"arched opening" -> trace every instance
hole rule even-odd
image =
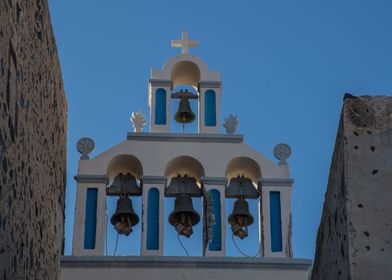
[[[200,185],[201,181],[201,177],[205,175],[204,169],[201,163],[196,159],[189,156],[183,155],[174,158],[168,161],[165,167],[164,174],[167,179],[170,183],[171,178],[175,177],[179,175],[183,176],[186,175],[195,178]]]
[[[114,227],[111,223],[110,220],[113,214],[116,213],[117,203],[120,196],[106,196],[106,219],[107,223],[106,228],[106,235],[105,254],[112,256],[114,255],[119,256],[140,255],[141,238],[142,196],[134,196],[130,197],[132,204],[133,210],[138,216],[140,220],[137,225],[133,226],[131,234],[129,236],[118,234]],[[143,174],[143,167],[139,159],[133,155],[123,154],[115,157],[109,162],[107,169],[107,175],[109,179],[109,186],[113,183],[114,177],[121,173],[125,174],[129,173],[136,178],[138,184],[140,184],[140,178]]]
[[[189,101],[190,107],[196,118],[192,123],[188,123],[183,126],[183,124],[176,122],[174,117],[179,108],[180,99],[176,99],[172,98],[170,104],[170,111],[171,113],[169,123],[170,121],[170,128],[171,132],[184,133],[182,132],[191,133],[196,133],[198,130],[198,99],[190,99]],[[199,93],[197,87],[187,84],[181,84],[176,86],[172,88],[172,93],[176,93],[182,91],[187,91],[199,97]]]
[[[202,256],[202,223],[201,221],[197,224],[193,226],[193,233],[189,238],[179,235],[178,234],[173,226],[168,223],[168,218],[170,214],[174,209],[175,198],[171,195],[173,197],[165,197],[164,230],[165,233],[164,238],[164,255],[175,255],[186,256],[188,252],[192,256]],[[200,162],[196,159],[190,156],[182,155],[169,160],[165,167],[164,173],[170,187],[171,180],[179,175],[182,176],[186,176],[195,178],[199,189],[201,185],[201,177],[205,174],[204,169]],[[198,194],[195,191],[193,196],[192,194],[192,202],[194,210],[202,217],[202,203],[200,197],[194,197]]]
[[[114,157],[109,163],[107,169],[107,175],[110,183],[113,181],[114,177],[121,173],[125,174],[130,173],[138,180],[140,180],[140,177],[143,173],[143,167],[139,159],[132,155],[124,154]]]
[[[232,159],[228,164],[226,170],[225,175],[228,179],[229,180],[233,178],[236,178],[239,174],[240,176],[244,175],[244,177],[249,178],[251,179],[254,186],[257,190],[259,179],[261,176],[261,170],[259,164],[254,160],[248,157],[239,157]]]
[[[258,187],[259,179],[261,176],[261,170],[259,164],[254,160],[248,157],[238,157],[232,159],[227,166],[225,174],[229,182],[234,178],[240,176],[251,180],[251,184],[250,186],[251,192],[248,191],[245,193],[251,196],[245,198],[249,207],[249,213],[252,215],[255,222],[248,227],[248,236],[242,240],[234,235],[230,226],[226,226],[226,232],[227,256],[243,256],[242,252],[248,256],[253,256],[260,252],[259,244],[261,232],[259,226],[260,206],[261,208],[260,199],[258,192]],[[229,215],[233,212],[235,202],[238,198],[231,195],[229,199],[226,200],[226,207],[227,213],[225,222],[227,223]],[[227,189],[226,194],[227,196]]]
[[[182,84],[187,84],[192,86],[197,87],[200,80],[200,75],[201,77],[199,66],[194,63],[190,61],[180,61],[173,66],[171,74],[171,79],[173,83],[173,87],[175,87]]]

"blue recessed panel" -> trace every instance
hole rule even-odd
[[[87,191],[86,201],[85,222],[84,248],[85,249],[95,249],[96,235],[97,212],[97,203],[98,189],[96,188],[88,188]]]
[[[148,190],[147,221],[147,250],[159,250],[159,190],[156,188],[152,188]]]
[[[221,206],[220,193],[218,190],[214,189],[210,191],[210,192],[212,199],[212,210],[215,217],[215,223],[212,228],[212,238],[209,243],[209,251],[221,251],[222,249],[222,243],[221,222]]]
[[[274,191],[270,192],[270,216],[271,238],[271,248],[272,252],[281,252],[282,250],[282,237],[281,216],[281,209],[280,192],[279,192]]]
[[[165,125],[166,123],[166,92],[164,89],[160,88],[156,90],[155,103],[155,124],[160,125]]]
[[[215,91],[211,90],[207,90],[205,93],[205,115],[204,113],[205,119],[205,126],[216,126],[216,96]]]

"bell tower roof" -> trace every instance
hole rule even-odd
[[[151,72],[151,79],[166,80],[173,80],[173,87],[180,84],[188,84],[196,86],[199,81],[220,81],[220,73],[216,71],[210,71],[207,64],[203,60],[196,56],[188,53],[184,54],[179,54],[172,57],[165,62],[164,66],[160,69],[153,68]],[[191,82],[192,84],[188,83]]]

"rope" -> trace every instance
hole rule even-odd
[[[257,257],[260,253],[260,247],[257,254],[252,256],[250,256],[244,253],[239,247],[236,242],[234,238],[234,234],[232,234],[232,239],[234,244],[237,249],[242,255],[246,257],[250,257],[252,258]]]
[[[106,214],[106,221],[105,236],[106,241],[105,248],[106,252],[105,255],[108,255],[108,236],[107,232],[108,222],[108,215]],[[104,211],[106,212],[106,210]]]
[[[119,233],[117,233],[116,243],[115,244],[115,248],[113,256],[117,255],[116,254],[118,243]]]
[[[190,256],[188,252],[182,242],[180,238],[180,234],[178,232],[177,237],[180,244],[184,250],[187,256]]]

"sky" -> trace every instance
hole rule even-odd
[[[293,152],[288,161],[295,181],[292,200],[294,257],[313,259],[317,232],[320,221],[330,165],[344,93],[348,92],[354,95],[392,95],[392,2],[388,0],[332,0],[328,1],[306,0],[192,1],[155,1],[49,0],[51,16],[61,65],[68,106],[68,138],[65,244],[65,254],[71,254],[73,221],[76,193],[76,183],[72,177],[76,175],[79,156],[76,150],[76,143],[82,136],[94,139],[96,147],[91,156],[95,156],[126,139],[126,133],[133,130],[129,119],[131,112],[141,111],[148,116],[147,87],[151,68],[161,68],[166,60],[181,51],[171,48],[171,39],[180,39],[181,31],[188,31],[191,39],[200,40],[200,48],[192,48],[190,52],[204,60],[211,70],[220,71],[222,81],[221,120],[231,113],[239,117],[238,133],[243,134],[246,143],[271,159],[274,146],[282,142],[290,145]],[[138,254],[137,239],[140,235],[140,225],[129,238],[119,237],[119,254]],[[257,235],[250,235],[247,241],[238,244],[248,254],[254,254]],[[177,241],[169,238],[164,244],[174,247],[166,250],[167,254],[184,254]],[[112,232],[108,237],[108,254],[112,254],[116,237]],[[191,254],[199,255],[201,250],[193,247],[191,239],[184,242]],[[114,211],[115,200],[108,200],[108,212]],[[229,254],[239,255],[228,240]],[[135,199],[135,210],[140,213],[140,201]],[[195,207],[200,213],[201,201],[194,200]],[[199,234],[200,228],[195,228],[195,236]],[[256,211],[252,201],[250,211]],[[171,211],[167,205],[165,212]]]

